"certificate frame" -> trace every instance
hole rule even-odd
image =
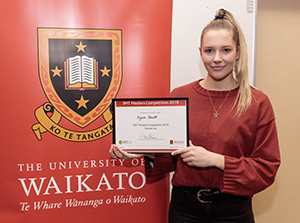
[[[167,98],[124,98],[112,99],[113,129],[113,143],[117,145],[126,152],[133,153],[170,153],[174,150],[188,146],[189,131],[188,112],[188,98],[185,97]]]

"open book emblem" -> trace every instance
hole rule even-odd
[[[78,56],[71,57],[66,60],[65,65],[65,75],[66,79],[65,82],[66,86],[64,87],[68,90],[69,89],[77,89],[81,90],[90,89],[97,89],[98,87],[98,62],[94,59],[90,57],[86,56],[82,56],[76,55]]]
[[[36,116],[40,124],[48,131],[55,134],[59,137],[64,138],[62,134],[71,128],[73,124],[82,128],[86,128],[92,123],[102,116],[106,124],[110,123],[112,116],[110,110],[111,101],[117,94],[121,85],[122,75],[122,41],[121,30],[80,29],[62,29],[38,28],[38,46],[39,68],[39,75],[41,84],[48,101],[43,106],[43,114],[36,111]],[[71,123],[68,129],[58,125],[62,117],[66,119]],[[110,133],[111,126],[105,130],[100,131],[102,134],[94,133],[98,139],[102,135],[106,135],[102,132]],[[74,132],[78,135],[83,133]]]

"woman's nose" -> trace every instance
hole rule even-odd
[[[222,61],[222,59],[221,54],[218,52],[216,52],[214,58],[213,57],[214,62],[217,62],[215,63],[220,62]]]

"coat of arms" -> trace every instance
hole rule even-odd
[[[76,29],[60,29],[38,28],[38,43],[39,75],[41,84],[45,94],[49,101],[36,109],[35,115],[39,123],[31,127],[40,141],[42,139],[41,134],[47,131],[63,139],[71,141],[90,141],[98,139],[112,132],[112,116],[110,110],[111,101],[117,94],[121,84],[122,74],[122,49],[121,30]],[[105,124],[99,128],[85,132],[67,129],[58,125],[62,117],[83,129],[101,116],[105,119]]]

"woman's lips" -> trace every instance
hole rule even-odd
[[[217,70],[221,70],[226,66],[212,66],[212,69]]]

